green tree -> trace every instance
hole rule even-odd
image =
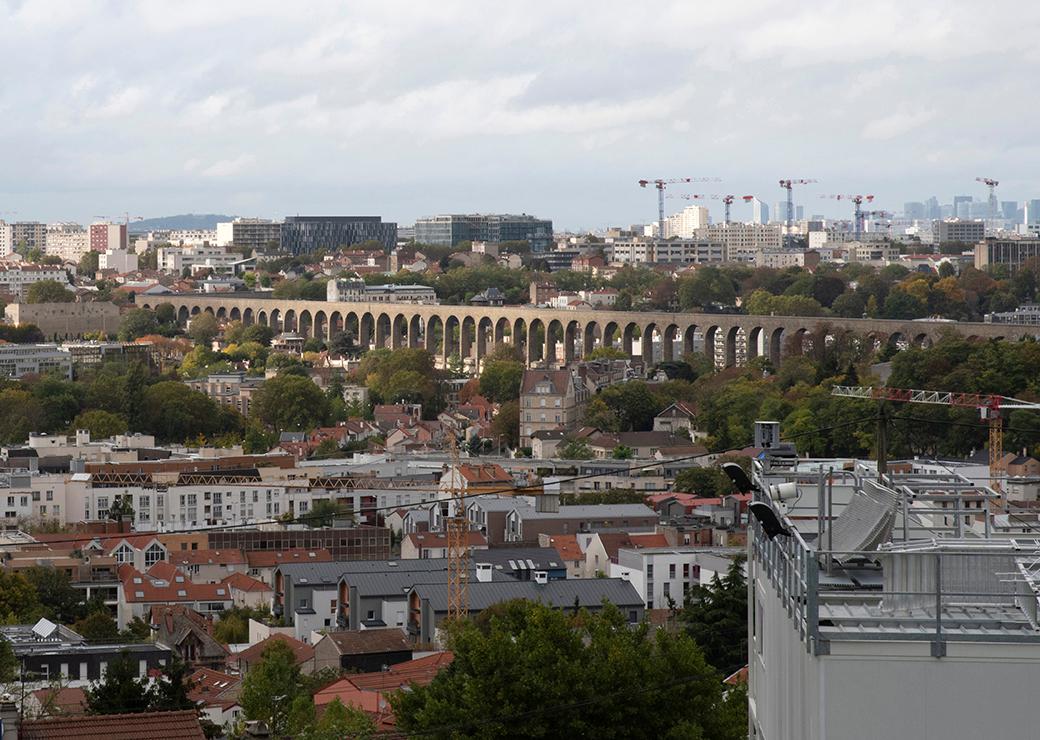
[[[124,518],[133,520],[134,512],[132,505],[132,497],[128,495],[121,496],[117,494],[109,506],[108,517],[110,521],[122,522]]]
[[[611,346],[600,346],[592,350],[588,356],[588,360],[605,360],[620,359],[622,360],[629,359],[629,355],[621,349]]]
[[[8,388],[0,392],[0,443],[6,444],[15,443],[24,443],[30,432],[35,432],[44,427],[43,423],[45,412],[42,403],[29,392],[21,389]]]
[[[708,664],[694,641],[685,635],[626,624],[618,609],[608,606],[599,614],[571,613],[517,600],[487,611],[476,621],[459,622],[448,627],[448,643],[455,656],[451,669],[440,672],[428,686],[411,686],[411,691],[398,693],[391,699],[398,724],[405,734],[428,734],[439,737],[618,737],[735,739],[747,736],[747,721],[741,694],[725,696],[719,674]]]
[[[167,442],[174,441],[179,442],[218,431],[221,418],[216,404],[205,395],[192,389],[179,381],[163,381],[146,388],[142,396],[139,428],[156,436],[160,441]]]
[[[99,268],[99,251],[90,250],[81,257],[77,268],[77,272],[82,275],[87,276],[94,276]]]
[[[249,627],[249,620],[265,621],[270,619],[271,615],[269,610],[265,607],[256,608],[241,606],[234,606],[221,612],[219,619],[214,626],[214,637],[220,642],[230,644],[248,643]]]
[[[138,677],[138,664],[127,651],[122,651],[118,657],[109,663],[104,678],[91,684],[86,690],[87,713],[94,714],[138,713],[147,711],[151,703],[151,696],[148,686],[148,679]]]
[[[617,417],[621,431],[646,431],[652,428],[654,418],[663,408],[661,401],[651,392],[647,384],[641,381],[632,381],[606,387],[600,394],[600,398],[613,410]]]
[[[33,623],[38,620],[44,611],[35,588],[24,575],[0,570],[0,623],[7,624],[20,624]]]
[[[106,439],[118,434],[125,434],[128,429],[128,422],[124,416],[100,409],[95,409],[79,413],[74,420],[72,425],[77,429],[84,429],[89,431],[92,439]]]
[[[208,347],[212,341],[220,332],[219,324],[213,314],[205,311],[198,314],[191,319],[188,329],[187,334],[197,345]]]
[[[279,431],[293,430],[298,431],[311,429],[323,423],[328,414],[328,400],[319,388],[308,378],[291,375],[279,375],[266,381],[256,394],[252,406],[252,415],[269,427]]]
[[[709,663],[728,676],[748,663],[747,608],[747,586],[743,571],[743,558],[737,558],[731,564],[725,577],[720,579],[717,573],[709,584],[693,586],[687,594],[681,617],[687,632],[699,645]]]
[[[290,711],[297,696],[303,694],[303,680],[292,649],[282,640],[273,640],[262,652],[261,659],[246,675],[243,681],[239,699],[246,717],[252,720],[261,720],[267,724],[273,736],[283,736],[289,728]]]
[[[619,444],[613,448],[611,455],[612,459],[621,460],[628,460],[633,458],[635,453],[633,449],[625,445],[621,445]]]
[[[117,335],[120,341],[129,342],[143,336],[159,333],[160,325],[154,312],[149,309],[141,308],[135,308],[126,313],[121,320]]]
[[[18,674],[19,664],[18,660],[9,641],[5,639],[0,639],[0,684],[5,683],[13,682]]]
[[[150,691],[150,702],[149,709],[153,711],[173,711],[191,709],[196,709],[197,705],[188,695],[195,684],[190,678],[192,670],[174,651],[172,660],[164,667],[161,678],[154,683]]]
[[[57,623],[70,624],[83,616],[86,610],[81,591],[73,587],[69,576],[65,571],[49,566],[35,566],[24,571],[25,578],[32,585],[43,608],[43,616]]]
[[[115,641],[119,636],[119,631],[116,621],[105,611],[94,611],[74,623],[73,629],[89,641],[96,642]]]
[[[604,432],[616,432],[621,431],[621,426],[616,413],[606,402],[603,398],[597,396],[587,403],[583,415],[583,424],[600,430]]]
[[[43,280],[30,285],[25,296],[26,302],[31,304],[42,303],[73,302],[76,294],[66,288],[67,283],[62,283],[55,280]]]
[[[736,492],[731,481],[718,467],[712,466],[710,467],[689,467],[677,474],[673,486],[674,491],[692,493],[705,498],[713,498]]]
[[[567,460],[587,460],[592,459],[594,455],[587,442],[581,440],[569,439],[559,446],[556,453],[557,457]]]
[[[491,433],[497,442],[501,441],[511,448],[516,448],[519,444],[520,411],[519,400],[503,403],[491,423]]]
[[[321,718],[311,726],[302,728],[296,736],[299,740],[341,740],[346,737],[356,740],[363,740],[377,736],[377,726],[369,714],[354,707],[345,707],[337,697],[326,706]]]
[[[480,394],[490,400],[500,403],[516,399],[519,397],[521,383],[525,367],[523,363],[517,361],[503,360],[489,360],[484,366],[480,376]]]

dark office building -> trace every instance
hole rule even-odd
[[[377,241],[389,252],[396,245],[397,223],[383,222],[379,216],[287,216],[281,228],[281,249],[294,255],[312,253],[321,249],[334,250],[338,248],[358,245],[368,241]]]
[[[350,527],[346,528],[321,528],[298,530],[249,530],[209,531],[209,548],[214,549],[241,549],[247,551],[281,551],[298,548],[315,549],[328,549],[335,560],[383,560],[390,556],[390,531],[382,527]]]
[[[503,214],[481,214],[459,215],[455,214],[417,219],[415,226],[415,241],[420,244],[453,246],[463,241],[482,241],[496,243],[511,241],[528,241],[532,252],[544,252],[551,248],[553,237],[552,221],[533,217],[526,214],[517,215]]]

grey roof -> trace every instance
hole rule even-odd
[[[523,509],[525,512],[529,510],[533,512],[535,508],[523,500],[512,497],[489,495],[475,496],[470,502],[469,505],[479,504],[481,509],[488,512],[502,511],[507,512],[517,508]]]
[[[573,607],[576,598],[580,607],[600,607],[605,600],[622,608],[644,606],[643,600],[630,582],[622,579],[586,579],[564,580],[560,579],[541,584],[531,581],[469,582],[469,606],[472,611],[480,611],[501,602],[517,599],[528,599],[559,608]],[[428,601],[435,612],[447,612],[447,589],[433,584],[416,586],[413,591],[423,600]]]
[[[471,556],[471,563],[489,563],[509,575],[515,571],[563,569],[567,564],[561,559],[556,549],[549,547],[523,547],[501,548],[496,547],[474,552]]]
[[[294,586],[305,585],[329,585],[338,583],[341,577],[348,574],[390,574],[403,572],[446,571],[448,561],[444,558],[428,559],[364,560],[317,563],[290,563],[279,565],[277,569],[285,576],[290,577]]]
[[[592,519],[596,520],[652,517],[657,518],[657,512],[643,504],[599,504],[597,505],[578,505],[560,506],[558,512],[540,512],[533,510],[521,513],[524,518],[539,519]]]
[[[414,585],[443,584],[445,592],[448,579],[446,560],[438,559],[442,564],[441,569],[430,571],[408,571],[392,573],[360,573],[347,576],[346,581],[351,588],[356,588],[359,598],[394,596],[398,594],[403,600]],[[507,579],[500,573],[493,573],[493,579]],[[470,584],[475,583],[475,577],[470,575]],[[471,560],[470,570],[475,570],[474,564]]]

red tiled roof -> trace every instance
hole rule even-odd
[[[412,545],[417,548],[442,548],[447,547],[447,534],[438,532],[418,532],[407,535],[407,538]],[[488,544],[487,538],[479,532],[471,531],[467,533],[466,547],[486,547]]]
[[[241,679],[239,677],[207,668],[199,668],[190,677],[192,687],[187,696],[193,701],[208,704],[218,703],[224,704],[222,695],[230,690],[233,694],[240,686]]]
[[[248,592],[267,591],[272,591],[272,587],[265,583],[242,573],[233,573],[224,578],[222,582],[235,589]]]
[[[407,651],[411,650],[410,644],[405,634],[400,628],[390,627],[391,628],[340,631],[330,632],[325,634],[340,655],[356,655]]]
[[[630,541],[632,546],[640,548],[645,548],[668,547],[668,541],[664,534],[660,533],[648,533],[646,534],[636,534],[630,535]]]
[[[549,540],[550,546],[556,549],[561,559],[565,561],[580,561],[584,559],[584,555],[579,546],[576,535],[570,534],[564,535],[553,535]]]
[[[264,649],[274,642],[281,641],[286,643],[292,650],[296,658],[297,664],[313,659],[314,654],[313,647],[291,637],[280,633],[276,633],[244,650],[236,655],[235,659],[248,665],[256,664],[261,658]]]
[[[393,726],[394,722],[391,708],[385,696],[412,684],[423,686],[428,685],[440,671],[451,663],[454,657],[451,652],[439,652],[432,655],[394,665],[389,670],[346,677],[316,692],[314,698],[315,706],[320,709],[338,698],[345,706],[352,706],[363,710],[374,716],[383,724]]]
[[[125,601],[132,603],[209,601],[210,602],[231,601],[228,587],[221,583],[215,584],[194,584],[179,571],[170,579],[160,578],[141,573],[128,564],[122,564],[117,572],[122,583]]]
[[[159,561],[146,570],[148,576],[169,581],[173,581],[177,576],[183,574],[172,564],[165,561]]]
[[[291,548],[279,551],[269,550],[246,551],[245,555],[250,568],[258,568],[273,567],[280,564],[294,562],[333,562],[332,553],[326,549]]]
[[[64,687],[56,690],[48,688],[36,690],[32,693],[41,706],[52,715],[80,715],[86,713],[86,697],[85,692],[82,688],[70,687]]]
[[[205,736],[195,710],[152,712],[128,714],[92,715],[25,721],[21,724],[20,737],[25,740],[135,740],[204,740]]]
[[[503,466],[492,463],[490,464],[463,464],[459,465],[459,472],[463,479],[470,483],[512,483],[512,476],[504,470]]]

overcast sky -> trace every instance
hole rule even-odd
[[[233,0],[0,0],[0,219],[82,221],[124,213],[146,216],[210,212],[279,217],[289,214],[377,214],[406,225],[419,216],[447,212],[526,212],[553,219],[558,228],[594,228],[656,219],[656,194],[637,187],[638,178],[709,176],[724,182],[688,187],[685,192],[756,194],[771,205],[782,198],[779,177],[819,179],[797,198],[809,212],[845,216],[845,204],[818,198],[827,193],[873,193],[876,207],[899,211],[906,200],[986,194],[975,176],[998,177],[1002,201],[1040,197],[1037,136],[1040,2],[709,2],[555,1],[543,3]],[[744,219],[750,209],[740,204],[733,215]]]

